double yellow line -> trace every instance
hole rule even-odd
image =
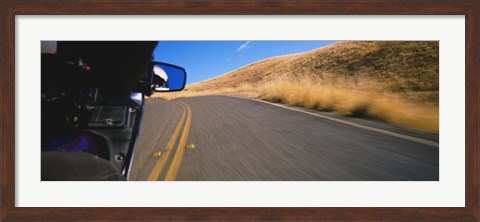
[[[169,181],[175,180],[177,173],[182,161],[183,155],[187,141],[190,129],[191,117],[191,108],[185,104],[181,104],[182,114],[180,120],[176,126],[174,132],[168,142],[165,150],[160,157],[160,159],[155,166],[151,172],[148,178],[149,181],[156,181],[160,179],[161,174],[164,170],[168,159],[173,150],[172,150],[183,125],[184,125],[183,131],[179,140],[175,154],[167,170],[165,175],[164,180]],[[184,120],[186,116],[186,122]]]

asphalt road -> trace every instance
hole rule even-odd
[[[225,181],[322,181],[326,180],[341,181],[402,181],[407,180],[426,181],[439,180],[439,158],[438,135],[424,133],[400,128],[369,120],[339,116],[329,113],[232,97],[222,96],[206,96],[165,101],[158,99],[148,99],[129,180]]]

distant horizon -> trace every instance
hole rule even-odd
[[[261,60],[273,57],[293,54],[306,52],[333,44],[339,41],[293,41],[290,40],[286,41],[159,41],[159,42],[153,53],[154,61],[158,61],[173,64],[187,69],[187,85],[188,85],[214,78],[247,65]]]

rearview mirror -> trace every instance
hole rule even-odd
[[[184,68],[169,64],[157,62],[153,62],[152,68],[151,73],[152,71],[153,84],[156,92],[179,91],[183,90],[185,86],[186,80],[186,71]]]

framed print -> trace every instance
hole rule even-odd
[[[339,2],[321,1],[256,1],[238,2],[216,1],[164,1],[142,2],[100,1],[5,1],[1,3],[1,148],[2,220],[275,220],[354,220],[479,221],[478,184],[479,31],[480,2],[476,1],[351,1]]]

